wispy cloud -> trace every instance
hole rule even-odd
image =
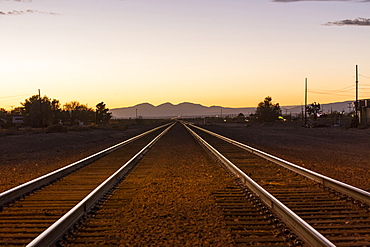
[[[3,15],[17,15],[34,14],[41,14],[56,15],[60,15],[60,14],[53,12],[46,12],[42,11],[34,10],[18,11],[14,10],[12,11],[4,12],[0,11],[0,16]]]
[[[358,19],[350,20],[348,19],[339,21],[331,22],[329,22],[323,25],[330,26],[341,26],[345,25],[360,26],[370,26],[370,17],[369,19],[365,18],[356,18]]]
[[[288,3],[292,2],[296,2],[311,1],[340,1],[344,2],[342,1],[351,2],[370,2],[370,0],[272,0],[272,2]]]
[[[0,0],[0,2],[3,1],[8,1],[21,2],[27,2],[28,3],[33,1],[31,0]]]

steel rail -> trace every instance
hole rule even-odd
[[[288,169],[324,185],[344,194],[354,199],[370,205],[370,193],[366,191],[331,178],[307,169],[264,152],[244,144],[207,130],[191,124],[189,125],[214,136],[241,148],[251,153],[261,157],[272,162]]]
[[[140,138],[161,128],[164,128],[172,123],[169,123],[164,125],[160,126],[129,139],[125,141],[119,143],[85,158],[42,176],[22,184],[6,191],[0,194],[0,208],[4,206],[4,204],[10,203],[23,196],[57,180],[85,166],[99,159],[108,154],[113,152],[122,147]]]
[[[151,148],[175,123],[173,123],[168,127],[156,137],[140,151],[122,166],[81,201],[63,216],[32,241],[26,247],[34,247],[38,246],[42,247],[47,246],[52,246],[66,234],[71,227],[75,224],[94,207],[99,200],[115,185],[122,180],[122,179],[134,166],[138,161],[142,159],[145,155]]]
[[[317,231],[292,211],[268,192],[259,185],[225,157],[193,131],[191,128],[184,124],[184,125],[188,130],[201,145],[208,151],[228,170],[241,180],[244,185],[245,185],[261,199],[271,210],[271,211],[277,215],[301,238],[308,244],[312,246],[334,247],[335,245]]]

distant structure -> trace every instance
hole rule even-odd
[[[370,99],[365,99],[363,100],[359,100],[356,109],[357,109],[357,113],[359,121],[359,124],[363,125],[367,125],[370,124]]]

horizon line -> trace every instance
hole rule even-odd
[[[211,107],[232,108],[257,108],[258,106],[259,105],[253,106],[248,106],[232,107],[228,106],[212,105],[209,106],[201,104],[202,103],[197,103],[186,101],[176,104],[172,103],[167,101],[167,102],[162,103],[157,105],[151,104],[153,103],[145,102],[139,103],[135,105],[119,107],[111,108],[109,109],[114,109],[129,108],[134,107],[145,104],[150,105],[154,107],[158,107],[162,105],[169,104],[174,105],[172,106],[177,106],[179,105],[189,103],[187,104],[199,105],[201,106],[210,108]],[[345,101],[341,101],[326,103],[320,103],[320,105],[332,104],[348,102],[355,102],[355,100],[343,100]],[[301,104],[289,105],[280,105],[280,107],[291,107],[302,106],[304,105],[302,102]]]

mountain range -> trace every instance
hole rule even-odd
[[[111,109],[112,115],[115,118],[135,118],[139,117],[148,118],[162,118],[185,117],[205,117],[224,116],[222,117],[231,116],[229,117],[236,116],[240,113],[242,113],[246,116],[256,111],[256,107],[233,108],[229,107],[215,106],[208,107],[198,104],[186,102],[175,105],[171,103],[166,103],[156,106],[148,103],[144,103],[129,107]],[[345,102],[340,102],[325,104],[321,105],[324,113],[332,111],[346,112],[348,113],[353,108],[351,107],[352,101],[343,101]],[[296,115],[301,112],[303,107],[300,105],[294,105],[292,106],[281,106],[282,112],[284,114],[289,114]]]

